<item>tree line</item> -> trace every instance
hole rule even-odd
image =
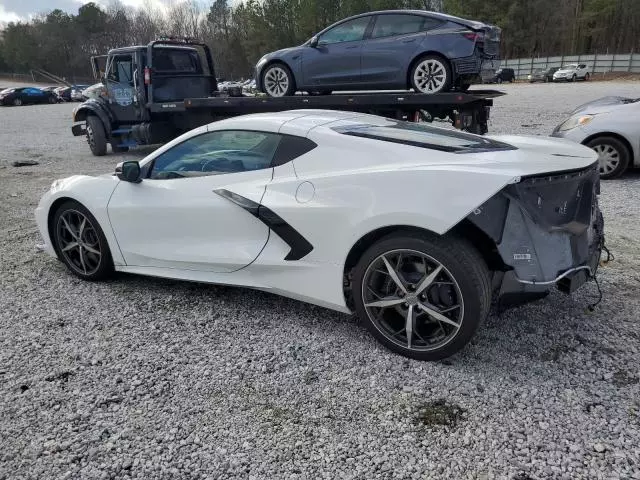
[[[231,6],[228,0],[216,0],[206,7],[194,0],[175,4],[162,11],[149,2],[142,8],[125,7],[116,0],[104,9],[92,2],[80,7],[76,14],[57,10],[41,13],[30,21],[10,23],[0,31],[0,72],[27,72],[33,68],[40,68],[68,78],[92,75],[88,57],[105,53],[111,48],[135,44],[144,44],[161,36],[186,36],[204,40],[212,50],[218,74],[228,78],[249,77],[257,60],[265,53],[289,46],[299,45],[326,26],[347,16],[372,10],[413,8],[434,10],[498,25],[503,29],[501,58],[599,53],[627,53],[640,50],[640,0],[245,0]]]

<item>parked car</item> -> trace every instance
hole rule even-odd
[[[83,98],[83,101],[92,98],[96,98],[103,95],[106,95],[106,89],[105,85],[100,82],[93,85],[81,91],[81,94]]]
[[[58,99],[54,92],[47,91],[34,87],[24,87],[20,88],[10,88],[0,91],[0,105],[10,105],[19,106],[28,104],[57,103]]]
[[[586,64],[570,64],[562,67],[556,71],[553,75],[553,81],[568,81],[573,82],[580,79],[588,81],[590,77],[589,69]]]
[[[531,74],[529,74],[527,78],[530,83],[539,82],[552,82],[554,73],[558,71],[560,67],[552,67],[550,68],[542,69],[538,69],[534,70]]]
[[[511,68],[499,68],[495,73],[495,74],[487,83],[499,83],[508,82],[512,83],[515,79],[515,71]]]
[[[444,358],[463,348],[488,314],[493,299],[521,303],[537,299],[556,287],[567,294],[577,289],[595,273],[604,239],[602,218],[597,201],[599,183],[596,153],[583,146],[545,137],[479,136],[455,130],[355,113],[320,110],[297,110],[244,116],[218,121],[192,130],[140,160],[127,160],[116,167],[115,175],[75,176],[55,181],[37,206],[36,219],[47,253],[60,259],[73,274],[84,280],[101,280],[115,271],[256,288],[346,313],[355,312],[373,335],[394,352],[424,361]]]
[[[70,86],[66,86],[60,87],[54,91],[65,101],[82,101],[82,91],[89,87],[89,85],[74,85]]]
[[[465,90],[473,83],[492,78],[499,65],[500,28],[482,23],[442,14],[415,10],[387,10],[356,15],[331,25],[314,36],[301,46],[283,49],[263,56],[256,65],[256,78],[259,90],[273,97],[292,95],[297,91],[328,93],[339,90],[413,89],[418,92],[429,94],[449,91],[454,88]]]
[[[609,96],[587,103],[576,108],[569,117],[554,129],[552,136],[566,138],[585,145],[595,150],[598,156],[600,175],[602,179],[610,179],[620,176],[630,167],[640,167],[640,98],[630,98],[615,96]]]
[[[81,102],[85,100],[84,99],[82,92],[86,89],[90,87],[90,85],[86,85],[82,84],[83,85],[76,85],[72,86],[70,93],[70,97],[72,101],[77,101]]]

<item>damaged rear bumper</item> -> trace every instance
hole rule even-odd
[[[519,182],[509,185],[469,215],[468,219],[491,238],[504,265],[503,271],[496,275],[495,286],[502,303],[520,303],[543,296],[553,287],[567,293],[575,291],[595,275],[604,243],[604,223],[598,204],[600,181],[597,163],[585,169],[523,178]]]

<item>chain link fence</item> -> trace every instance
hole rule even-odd
[[[613,72],[640,73],[640,53],[631,53],[627,54],[600,54],[546,57],[511,59],[503,59],[501,62],[501,67],[514,69],[516,79],[523,80],[535,70],[557,67],[573,63],[586,64],[592,76],[599,73],[603,74]]]

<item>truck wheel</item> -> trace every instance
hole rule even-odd
[[[491,300],[490,273],[484,260],[472,244],[458,237],[443,238],[408,231],[395,233],[385,237],[372,245],[359,260],[353,272],[354,298],[356,312],[371,334],[386,347],[401,355],[418,360],[438,360],[454,354],[465,346],[488,314]]]
[[[294,95],[296,90],[294,77],[289,68],[284,63],[274,63],[266,68],[262,75],[262,87],[265,93],[270,97],[281,97]]]
[[[437,55],[427,55],[417,60],[411,70],[410,77],[410,82],[411,86],[417,93],[432,94],[450,91],[453,84],[451,69],[448,61]]]
[[[96,115],[89,115],[86,120],[87,141],[94,156],[104,156],[107,152],[107,143],[105,130],[101,120]]]
[[[622,175],[629,165],[630,153],[625,144],[615,137],[603,136],[591,140],[585,144],[591,148],[598,154],[599,170],[601,179],[612,179]]]

